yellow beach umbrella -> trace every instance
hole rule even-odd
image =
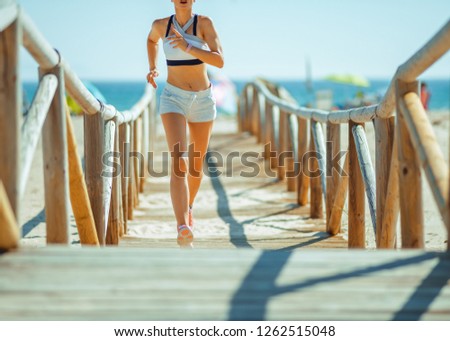
[[[328,76],[324,79],[326,80],[337,83],[343,84],[352,85],[360,87],[369,87],[370,83],[365,77],[357,75],[347,74],[333,74]]]

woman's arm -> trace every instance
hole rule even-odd
[[[214,27],[212,20],[208,17],[202,17],[201,21],[202,23],[202,29],[204,33],[205,42],[207,43],[211,51],[206,51],[195,47],[191,47],[190,51],[187,52],[195,57],[200,60],[208,64],[221,68],[224,66],[224,60],[222,48],[218,35]],[[181,49],[185,52],[188,46],[188,45],[181,34],[172,27],[172,31],[175,33],[175,37],[169,38],[174,43],[171,43],[173,46]]]
[[[161,20],[155,20],[152,25],[152,28],[148,36],[147,43],[147,47],[149,68],[149,72],[147,75],[147,81],[155,88],[157,88],[157,85],[154,79],[158,77],[159,73],[157,69],[157,59],[159,48],[158,42],[161,37]]]

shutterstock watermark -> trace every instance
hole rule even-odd
[[[271,143],[266,145],[262,152],[250,151],[243,152],[233,151],[226,153],[210,150],[203,155],[190,144],[187,151],[181,149],[180,144],[174,145],[174,151],[148,152],[146,156],[140,152],[130,151],[130,145],[125,142],[124,147],[125,154],[129,156],[129,162],[137,161],[138,177],[144,177],[143,171],[147,172],[148,177],[160,178],[172,175],[182,177],[187,175],[197,177],[202,175],[210,177],[238,177],[251,178],[263,175],[270,177],[277,177],[277,172],[269,166],[274,160],[277,167],[285,167],[285,174],[286,178],[297,177],[301,174],[313,178],[322,176],[325,170],[327,178],[336,172],[342,176],[348,176],[341,166],[346,151],[340,151],[329,159],[330,165],[324,170],[317,165],[325,163],[326,156],[314,151],[309,151],[303,154],[297,161],[287,163],[288,158],[293,158],[293,152],[286,151],[279,153],[271,148]],[[117,152],[104,153],[102,158],[103,168],[102,177],[115,177],[123,174],[127,179],[130,175],[130,168],[124,168],[120,161],[121,154]]]

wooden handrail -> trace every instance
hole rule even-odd
[[[130,121],[143,111],[131,110],[131,113],[121,113],[115,107],[111,105],[104,104],[94,97],[84,85],[70,66],[60,54],[56,52],[36,27],[31,19],[26,13],[22,13],[23,43],[25,47],[42,69],[51,69],[57,65],[61,65],[64,71],[65,80],[66,84],[66,88],[71,97],[79,104],[86,114],[93,115],[101,113],[104,120],[110,120],[117,116],[119,119],[118,124]],[[147,86],[146,91],[141,101],[147,102],[140,105],[137,109],[142,109],[142,107],[149,103],[154,92],[150,86]]]
[[[68,244],[69,240],[69,181],[70,185],[70,199],[82,245],[97,245],[107,243],[117,244],[120,236],[126,233],[126,220],[137,202],[138,191],[143,191],[145,178],[139,178],[138,170],[146,170],[145,164],[138,166],[137,162],[129,162],[129,156],[121,157],[120,167],[126,166],[122,173],[134,172],[132,177],[112,180],[112,174],[103,178],[102,170],[111,172],[112,166],[103,164],[103,157],[109,153],[139,151],[147,156],[148,149],[153,148],[156,131],[155,102],[155,90],[148,85],[139,101],[129,110],[120,113],[114,106],[102,103],[90,93],[59,52],[53,49],[28,16],[17,5],[15,0],[0,0],[0,39],[6,40],[7,49],[3,51],[10,67],[4,71],[2,86],[8,95],[0,105],[1,141],[8,147],[1,156],[6,165],[0,175],[6,185],[6,193],[0,205],[0,220],[7,221],[10,229],[13,224],[7,213],[12,210],[17,218],[20,205],[20,196],[25,192],[25,186],[39,135],[42,129],[45,167],[44,171],[47,230],[47,242]],[[20,80],[17,76],[19,47],[22,42],[39,66],[40,80],[37,93],[20,132],[18,119],[22,113]],[[66,107],[64,89],[81,106],[87,116],[85,120],[85,148],[86,176],[84,176],[76,146],[70,115]],[[124,150],[123,145],[129,138],[122,133],[130,130],[132,124],[133,142],[131,150]],[[132,203],[123,199],[123,195],[135,199]],[[0,247],[12,248],[15,243],[11,242]],[[1,233],[12,234],[1,226]],[[11,203],[10,208],[3,202],[6,198]],[[130,186],[122,191],[122,186],[129,182]]]
[[[2,2],[0,2],[0,32],[1,32],[11,25],[16,19],[19,14],[19,8],[15,2],[16,1],[10,0],[2,0]]]
[[[311,151],[316,151],[323,157],[318,160],[312,158],[312,169],[320,169],[323,179],[311,177],[310,200],[311,218],[322,218],[323,200],[319,197],[324,193],[327,216],[327,232],[333,235],[339,233],[342,214],[348,187],[349,205],[349,247],[364,248],[366,243],[365,218],[365,188],[376,238],[376,245],[380,248],[394,248],[396,244],[396,223],[401,210],[402,248],[422,248],[424,244],[422,194],[420,169],[424,169],[449,235],[450,231],[450,180],[449,169],[435,137],[428,117],[420,101],[415,79],[450,49],[450,21],[416,53],[398,68],[381,103],[347,110],[327,111],[302,107],[280,95],[285,90],[261,79],[246,84],[239,100],[239,129],[256,134],[265,133],[263,142],[275,142],[278,155],[288,152],[291,147],[295,154],[296,168],[304,170],[297,178],[298,200],[299,205],[306,205],[308,186],[304,186],[308,164],[304,157]],[[338,144],[340,133],[338,128],[340,124],[349,124],[349,148],[341,174],[332,171],[334,165],[329,164],[337,150],[331,145]],[[363,124],[370,121],[374,123],[376,142],[376,169],[373,168]],[[323,135],[320,123],[327,123],[327,150],[323,146]],[[391,116],[394,108],[398,111],[396,120]],[[289,146],[284,141],[284,134],[288,135]],[[255,97],[262,104],[255,106]],[[308,132],[307,123],[311,126]],[[258,118],[266,118],[266,122]]]

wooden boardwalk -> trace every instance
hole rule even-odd
[[[309,219],[309,205],[300,208],[296,202],[296,193],[286,191],[286,181],[280,181],[273,175],[268,172],[267,163],[261,158],[263,146],[256,143],[256,138],[246,133],[221,133],[220,129],[227,126],[226,122],[221,122],[212,137],[205,169],[206,172],[194,208],[196,248],[226,248],[247,247],[261,249],[276,249],[292,250],[306,247],[325,248],[347,248],[347,242],[342,235],[333,236],[327,235],[324,220]],[[147,179],[144,191],[140,196],[139,206],[135,211],[135,219],[128,222],[130,236],[123,238],[120,244],[123,247],[178,247],[175,240],[176,234],[176,225],[170,200],[168,177]],[[260,156],[251,158],[259,168],[257,176],[245,176],[253,170],[246,166],[237,158],[231,163],[217,161],[217,155],[221,155],[224,160],[232,153],[242,155],[247,152]],[[162,135],[156,144],[155,170],[162,170],[160,152],[167,151],[167,145]],[[224,174],[219,176],[209,175],[208,170],[214,174],[216,169]]]
[[[123,238],[119,247],[96,248],[54,247],[35,249],[23,249],[0,256],[0,320],[186,320],[318,320],[450,320],[450,254],[419,251],[365,251],[347,250],[342,234],[332,238],[326,233],[323,221],[309,219],[309,207],[298,207],[293,193],[286,192],[286,183],[263,174],[253,178],[235,177],[205,177],[196,208],[196,241],[194,250],[179,250],[175,242],[173,213],[171,209],[167,178],[148,178],[144,194],[140,194],[140,207],[135,210],[135,219],[129,222],[130,236]],[[215,134],[211,142],[211,150],[225,155],[231,151],[262,151],[251,135]],[[165,141],[160,137],[157,149],[165,150]],[[238,174],[240,166],[236,162],[232,175]]]
[[[49,247],[44,249],[22,250],[17,253],[9,253],[0,257],[0,320],[252,320],[450,320],[450,255],[418,251],[379,251],[375,253],[365,251],[305,250],[294,252],[266,251],[248,249],[226,250],[180,250],[113,248],[98,249],[90,248],[82,249]]]

